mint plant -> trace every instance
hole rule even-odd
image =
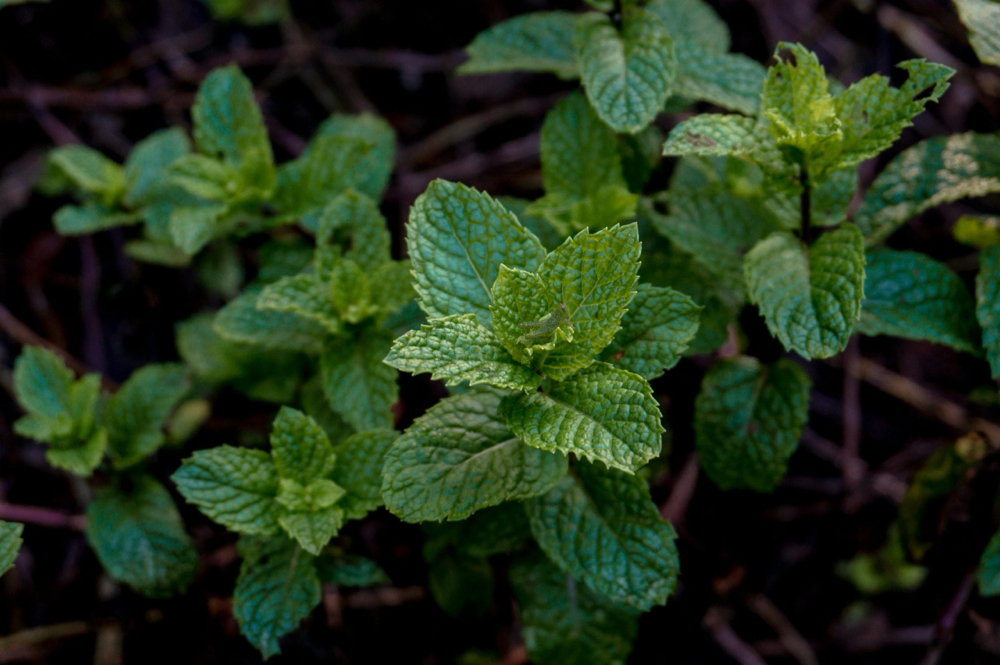
[[[22,536],[24,524],[0,521],[0,576],[13,566],[16,558],[23,542]]]
[[[194,578],[198,562],[197,553],[170,494],[164,486],[143,470],[144,462],[168,441],[163,427],[190,387],[184,368],[177,364],[151,364],[137,371],[112,395],[102,391],[100,376],[91,373],[77,380],[55,353],[39,347],[26,347],[14,366],[14,386],[18,402],[28,414],[14,423],[15,433],[47,444],[46,459],[55,467],[84,478],[91,478],[96,470],[101,481],[87,510],[86,536],[108,574],[148,596],[159,597],[182,592]],[[4,552],[13,530],[6,528]]]
[[[372,430],[355,434],[334,447],[318,422],[301,412],[284,406],[271,426],[271,452],[225,445],[197,452],[185,460],[173,478],[181,494],[214,521],[241,535],[238,550],[243,559],[234,594],[234,614],[244,635],[266,658],[281,652],[278,639],[296,628],[320,601],[322,581],[359,587],[386,580],[384,573],[370,561],[326,547],[348,519],[361,519],[370,511],[382,505],[380,490],[384,453],[398,436],[391,430]]]

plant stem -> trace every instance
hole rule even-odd
[[[807,166],[804,161],[800,163],[800,183],[802,187],[802,191],[800,199],[800,209],[801,219],[800,236],[802,241],[808,245],[811,243],[811,183]]]

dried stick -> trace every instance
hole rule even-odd
[[[688,456],[674,483],[671,493],[667,500],[660,508],[660,514],[662,518],[671,522],[676,525],[683,522],[685,514],[696,487],[699,471],[699,462],[697,452],[692,451]]]
[[[711,607],[706,613],[702,621],[703,625],[710,633],[718,645],[730,656],[742,665],[767,665],[761,656],[749,645],[741,639],[729,625],[724,610],[718,607]]]
[[[774,629],[788,653],[794,657],[801,665],[819,665],[818,659],[811,645],[794,626],[784,613],[762,594],[756,594],[747,598],[747,605],[759,616]]]

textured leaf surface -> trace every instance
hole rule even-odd
[[[904,151],[894,158],[875,180],[864,199],[855,217],[856,224],[865,236],[867,245],[872,245],[884,239],[910,218],[940,204],[966,198],[983,196],[1000,190],[1000,136],[966,133],[928,139]]]
[[[217,523],[237,533],[252,534],[271,534],[277,531],[277,506],[274,500],[278,490],[278,476],[270,456],[262,451],[224,446],[198,451],[184,461],[172,478],[186,500],[198,506],[203,513]]]
[[[325,433],[316,421],[300,411],[287,407],[282,407],[273,423],[270,438],[275,469],[280,477],[293,480],[301,484],[306,485],[325,476],[334,468],[336,459],[333,449]]]
[[[1000,65],[1000,6],[994,0],[953,0],[961,20],[969,30],[969,41],[982,63],[993,65]]]
[[[390,408],[397,400],[398,392],[395,369],[382,362],[391,350],[391,340],[385,333],[371,330],[360,338],[332,339],[328,342],[320,358],[320,370],[325,394],[330,407],[348,423],[357,430],[392,427]]]
[[[407,226],[407,243],[413,266],[415,285],[421,308],[432,318],[458,314],[474,313],[481,324],[488,326],[490,322],[489,306],[493,302],[490,290],[496,278],[501,264],[533,271],[540,265],[546,253],[538,239],[523,227],[513,214],[488,195],[460,184],[436,179],[414,203]]]
[[[565,572],[616,603],[644,610],[665,602],[675,587],[679,568],[674,528],[660,518],[643,479],[578,461],[571,475],[564,477],[552,491],[525,504],[534,536],[542,550]]]
[[[307,273],[289,277],[285,277],[264,287],[256,301],[255,307],[260,310],[288,313],[321,325],[330,333],[338,333],[341,328],[339,313],[332,297],[330,287],[314,274]]]
[[[315,354],[321,351],[324,338],[328,335],[326,328],[314,321],[302,318],[292,313],[258,309],[256,306],[260,292],[259,288],[249,288],[219,311],[214,323],[215,330],[223,338],[231,341]]]
[[[324,209],[319,217],[317,235],[316,268],[318,273],[325,278],[341,256],[354,262],[367,271],[373,271],[391,260],[390,247],[391,240],[385,219],[373,199],[354,190],[348,190],[331,201]]]
[[[385,362],[396,369],[416,374],[430,372],[432,379],[445,381],[448,386],[467,381],[472,385],[487,383],[498,387],[531,391],[541,384],[542,377],[513,358],[491,331],[478,323],[474,314],[433,319],[417,331],[411,331],[395,341]]]
[[[754,133],[755,120],[744,116],[706,113],[702,113],[680,123],[672,129],[663,147],[663,155],[668,156],[699,155],[738,155],[750,152],[760,140]]]
[[[474,389],[468,393],[443,400],[415,422],[387,453],[382,489],[388,510],[409,522],[464,519],[476,511],[505,501],[526,499],[547,492],[566,472],[566,458],[526,446],[510,432],[497,412],[502,393],[491,389]]]
[[[549,353],[561,342],[571,340],[574,334],[568,311],[563,303],[558,304],[538,274],[502,266],[492,289],[494,303],[491,307],[493,329],[500,342],[518,362],[539,368]]]
[[[753,357],[719,360],[706,374],[697,400],[695,418],[696,444],[704,470],[721,489],[748,488],[763,492],[772,491],[785,475],[788,459],[796,448],[808,415],[810,380],[803,370],[793,362],[783,359],[771,366],[763,366]]]
[[[155,364],[145,366],[134,373],[109,400],[103,421],[108,431],[108,444],[116,466],[122,468],[135,463],[156,451],[165,441],[163,425],[175,406],[189,389],[184,367],[179,364]]]
[[[339,114],[334,114],[321,124],[314,136],[314,141],[324,136],[331,135],[364,140],[372,147],[354,169],[352,187],[377,201],[381,199],[389,180],[394,165],[396,148],[396,133],[386,120],[372,113],[350,114]]]
[[[759,63],[741,54],[718,53],[691,42],[682,41],[678,38],[676,46],[677,74],[673,88],[673,94],[690,99],[706,101],[721,107],[749,115],[757,112],[762,87],[767,70]]]
[[[319,554],[344,523],[344,513],[338,506],[306,511],[284,511],[277,520],[288,535],[292,537],[306,552],[315,556]]]
[[[321,600],[321,584],[317,575],[313,557],[301,550],[295,542],[282,536],[270,537],[242,537],[237,546],[243,559],[233,596],[233,613],[244,636],[267,658],[280,653],[279,639],[295,629]]]
[[[22,537],[24,524],[0,521],[0,576],[13,566],[23,541]]]
[[[565,306],[573,329],[573,341],[561,343],[545,357],[540,367],[542,373],[560,382],[593,362],[593,357],[611,342],[634,295],[633,288],[637,281],[641,247],[636,224],[624,226],[616,226],[594,233],[585,230],[567,240],[547,257],[538,272],[552,300]]]
[[[882,249],[867,254],[865,269],[865,297],[858,326],[859,331],[868,335],[884,334],[902,338],[925,340],[947,345],[958,350],[976,353],[979,347],[979,331],[975,322],[975,306],[972,297],[962,280],[946,265],[917,252]]]
[[[670,31],[679,47],[684,42],[692,43],[709,52],[724,53],[730,48],[730,36],[728,26],[704,0],[653,0],[646,5],[646,9],[660,18]]]
[[[832,356],[845,348],[859,314],[864,288],[864,269],[865,259],[862,235],[853,225],[845,225],[839,229],[821,236],[807,252],[802,244],[789,233],[781,232],[773,234],[756,245],[745,257],[745,277],[750,300],[758,305],[771,331],[787,349],[796,351],[805,358],[822,358]]]
[[[283,164],[278,173],[274,204],[287,218],[297,218],[316,213],[335,196],[357,183],[361,179],[364,162],[375,146],[363,139],[332,135],[314,137],[304,154],[294,160]]]
[[[347,494],[337,503],[337,507],[344,511],[345,519],[361,519],[369,512],[383,505],[383,499],[381,491],[384,462],[387,452],[399,436],[398,432],[388,429],[379,429],[356,433],[335,448],[337,459],[336,467],[330,476],[337,484],[345,489]]]
[[[663,107],[672,90],[677,68],[672,41],[666,27],[656,15],[641,9],[631,11],[624,16],[620,34],[609,17],[599,13],[584,14],[577,21],[573,42],[582,83],[589,99],[600,117],[617,132],[634,133],[646,127]]]
[[[688,345],[697,333],[701,308],[685,295],[672,289],[641,284],[637,288],[637,292],[628,312],[622,320],[622,326],[611,343],[602,354],[602,360],[639,375],[648,380],[658,376],[675,365]]]
[[[167,490],[150,476],[140,476],[133,479],[134,487],[129,491],[113,488],[101,491],[87,509],[87,538],[107,572],[112,576],[150,597],[165,597],[184,590],[194,578],[198,565],[198,555],[193,542],[184,529],[183,521]]]
[[[977,317],[983,332],[982,343],[986,350],[993,378],[1000,377],[1000,245],[983,249],[980,255],[980,270],[976,280]]]
[[[637,615],[635,611],[609,603],[607,599],[580,584],[542,556],[537,553],[516,559],[510,570],[510,578],[517,598],[524,642],[532,661],[542,665],[572,665],[586,663],[600,663],[608,665],[624,665],[638,631]]]
[[[562,11],[534,12],[503,21],[478,34],[466,49],[470,59],[458,68],[458,72],[464,74],[477,74],[511,70],[551,72],[563,78],[574,78],[577,74],[572,41],[578,14]]]
[[[632,473],[661,453],[663,427],[658,405],[647,382],[637,375],[601,362],[597,362],[570,379],[558,383],[547,393],[518,394],[504,399],[500,409],[508,427],[527,444],[544,450],[575,454]]]

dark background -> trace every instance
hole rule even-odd
[[[0,10],[0,305],[0,514],[17,506],[44,508],[48,521],[81,514],[87,487],[46,466],[41,446],[14,437],[10,368],[24,338],[17,321],[118,382],[146,362],[174,360],[173,323],[222,303],[201,288],[193,271],[136,264],[121,251],[132,231],[117,230],[83,238],[61,238],[52,231],[51,214],[66,201],[32,193],[32,183],[46,148],[81,141],[121,161],[135,142],[165,125],[190,125],[187,112],[199,81],[212,68],[236,60],[254,81],[280,162],[296,154],[329,112],[373,110],[388,119],[399,135],[398,165],[383,206],[399,253],[407,208],[433,177],[459,180],[496,194],[539,196],[538,132],[546,110],[574,84],[539,75],[454,76],[463,48],[481,29],[511,16],[538,9],[578,9],[582,3],[538,0],[292,0],[296,25],[256,28],[214,22],[196,0],[58,0]],[[688,359],[654,384],[673,432],[668,471],[653,479],[653,497],[678,523],[682,569],[680,589],[667,605],[644,615],[631,663],[778,663],[882,663],[1000,663],[1000,602],[977,598],[968,577],[995,525],[994,508],[1000,465],[988,456],[940,511],[938,539],[925,561],[930,575],[918,590],[865,597],[835,572],[837,563],[880,546],[896,513],[895,499],[926,456],[966,432],[934,415],[945,401],[1000,423],[1000,409],[967,399],[970,392],[996,397],[985,362],[929,344],[866,337],[836,359],[807,365],[814,382],[809,430],[784,483],[773,495],[718,491],[708,479],[684,471],[692,446],[693,399],[710,358]],[[72,520],[60,527],[28,524],[17,569],[0,580],[1,663],[257,663],[260,657],[239,635],[228,604],[238,567],[232,536],[185,507],[185,516],[203,557],[202,573],[185,597],[153,602],[108,581]],[[875,71],[893,76],[892,64],[916,56],[936,60],[959,70],[947,95],[920,117],[890,153],[861,169],[866,184],[894,152],[934,134],[998,130],[1000,70],[979,65],[950,3],[944,0],[711,0],[733,31],[733,49],[765,62],[779,40],[800,41],[817,52],[830,74],[847,84]],[[426,594],[421,532],[381,511],[347,530],[356,550],[377,559],[393,580],[393,587],[329,596],[273,663],[452,663],[471,649],[485,654],[483,662],[524,663],[503,557],[497,560],[497,601],[485,617],[448,618]],[[977,268],[974,252],[950,240],[949,226],[963,211],[999,209],[989,201],[956,204],[927,213],[893,236],[890,246],[927,251],[971,281]],[[264,432],[275,408],[223,390],[216,400],[212,419],[190,445],[200,447],[237,441],[242,429]],[[862,357],[891,370],[896,392],[924,387],[933,397],[930,407],[899,399],[847,373]],[[426,378],[402,378],[402,426],[429,406]],[[776,349],[754,310],[742,317],[752,352],[773,358]],[[153,466],[162,479],[175,470],[183,453],[165,450]],[[658,123],[667,131],[678,119],[666,115]],[[861,460],[841,451],[859,445]],[[856,480],[842,469],[860,463]],[[653,182],[666,183],[666,169]]]

